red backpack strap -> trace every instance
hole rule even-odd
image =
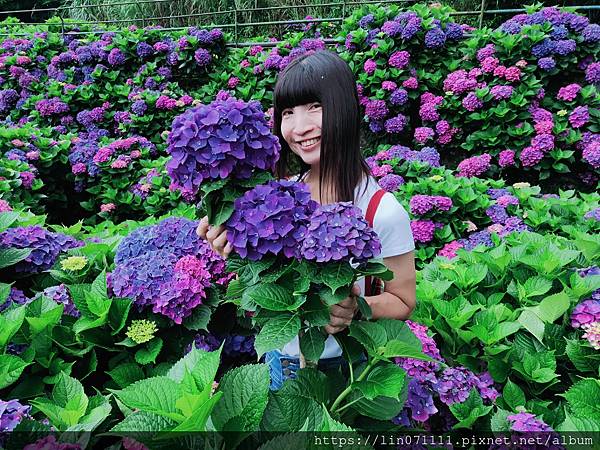
[[[385,190],[379,189],[372,197],[370,200],[367,208],[366,217],[365,217],[370,227],[373,228],[374,218],[377,210],[382,198],[386,192]],[[364,296],[368,296],[372,295],[372,284],[373,282],[372,277],[368,276],[365,279],[365,291]]]

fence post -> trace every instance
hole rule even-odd
[[[234,0],[234,37],[236,45],[237,48],[238,42],[238,11],[236,2]]]
[[[479,17],[479,28],[481,29],[483,25],[484,13],[485,12],[486,0],[481,0],[480,12]]]

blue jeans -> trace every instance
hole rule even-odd
[[[265,363],[269,366],[270,378],[271,378],[270,389],[274,391],[279,390],[282,386],[284,381],[288,379],[295,379],[297,370],[299,369],[299,358],[282,354],[278,349],[265,353]],[[339,357],[320,359],[318,362],[318,369],[322,371],[330,370],[334,370],[340,367],[344,368],[347,364],[343,357]]]

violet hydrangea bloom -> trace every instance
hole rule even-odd
[[[241,179],[250,178],[254,169],[273,170],[279,155],[280,147],[278,139],[272,134],[259,103],[255,101],[243,102],[232,97],[225,100],[217,100],[208,105],[202,105],[191,109],[175,118],[168,141],[169,146],[167,150],[171,157],[167,164],[167,170],[176,188],[193,195],[197,193],[202,182],[206,179],[224,179],[230,177]]]
[[[438,362],[418,360],[413,358],[395,358],[395,363],[407,371],[408,375],[421,381],[428,381],[435,382],[436,379],[435,374],[439,368]],[[436,343],[433,338],[428,335],[428,327],[407,319],[406,324],[415,335],[421,342],[423,347],[423,353],[438,361],[444,362]]]
[[[378,256],[381,252],[381,244],[377,235],[364,218],[360,209],[348,202],[341,202],[320,206],[312,215],[300,251],[301,257],[318,262],[340,261],[341,260],[362,262]]]
[[[571,314],[571,326],[574,328],[579,328],[600,321],[600,300],[589,299],[580,303],[576,306]]]
[[[14,399],[7,401],[0,400],[0,432],[8,432],[13,431],[23,418],[28,418],[31,407],[26,405],[22,405],[19,401]]]
[[[234,212],[226,224],[228,241],[232,244],[234,250],[242,257],[255,261],[260,259],[267,254],[277,255],[281,253],[289,258],[299,256],[298,252],[301,244],[307,233],[307,228],[311,216],[317,207],[317,203],[310,198],[310,192],[305,184],[284,180],[280,180],[257,186],[247,192],[241,197],[236,199]]]
[[[58,304],[64,304],[63,314],[65,314],[74,317],[80,317],[81,315],[80,311],[77,309],[65,284],[60,284],[60,285],[47,288],[33,298],[35,299],[42,295],[46,296]]]
[[[7,298],[4,303],[0,304],[0,312],[4,311],[13,305],[22,305],[31,301],[24,293],[24,292],[17,288],[11,287],[9,294]]]
[[[256,355],[256,352],[254,344],[255,339],[255,335],[228,335],[224,342],[223,352],[228,356],[249,355]]]
[[[70,236],[59,233],[50,232],[38,225],[10,228],[0,234],[0,248],[31,248],[32,252],[28,257],[13,266],[14,270],[19,273],[39,273],[49,269],[54,265],[60,253],[76,247],[82,246],[83,242],[78,241]]]
[[[203,332],[196,335],[193,342],[186,347],[186,354],[192,350],[192,346],[198,349],[206,351],[211,352],[219,348],[221,344],[221,340],[211,333]]]
[[[536,418],[536,416],[530,413],[524,412],[520,412],[513,415],[509,415],[507,418],[511,425],[511,430],[515,431],[524,432],[540,432],[554,431],[550,427],[541,420]]]
[[[380,187],[388,192],[394,192],[398,190],[400,186],[404,184],[404,180],[402,176],[394,174],[388,174],[378,179],[378,183]]]

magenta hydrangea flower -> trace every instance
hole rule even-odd
[[[209,65],[212,61],[212,57],[209,51],[203,48],[200,48],[195,51],[194,56],[197,65],[201,67],[205,67]]]
[[[225,100],[216,100],[208,105],[202,105],[188,110],[174,119],[169,137],[167,151],[172,157],[167,163],[167,171],[175,187],[192,195],[196,195],[202,182],[206,180],[224,179],[229,177],[244,179],[250,178],[255,170],[273,170],[279,155],[280,147],[278,139],[272,134],[259,102],[253,101],[247,103],[231,97]]]
[[[283,180],[281,181],[272,181],[264,185],[260,185],[248,191],[241,197],[236,199],[234,212],[226,224],[228,240],[232,245],[234,250],[242,257],[255,261],[270,253],[274,255],[282,254],[289,258],[297,257],[302,242],[306,235],[310,217],[317,207],[317,203],[311,200],[310,192],[305,184]]]
[[[600,140],[593,140],[584,146],[582,153],[582,158],[595,169],[600,169]]]
[[[561,88],[560,87],[557,97],[558,100],[569,101],[573,101],[581,90],[581,86],[577,83],[573,83]]]
[[[413,220],[410,224],[413,236],[415,241],[425,243],[430,242],[434,237],[436,227],[435,223],[430,220]]]
[[[507,167],[514,166],[515,164],[515,152],[512,150],[506,149],[508,150],[504,150],[499,153],[499,165],[502,167]]]
[[[8,212],[12,211],[12,209],[8,202],[6,200],[0,199],[0,213],[4,212]]]
[[[438,252],[438,256],[442,256],[451,259],[455,258],[458,254],[456,253],[459,248],[463,248],[463,244],[456,240],[449,243],[446,243]]]
[[[0,234],[0,248],[29,248],[33,250],[29,256],[12,267],[17,273],[39,273],[50,269],[56,261],[60,253],[64,252],[70,249],[82,246],[83,242],[78,241],[72,237],[59,233],[50,232],[38,225],[10,228]]]
[[[423,144],[434,137],[435,133],[433,129],[429,127],[417,127],[414,133],[414,137],[417,142],[421,144]]]
[[[462,106],[467,110],[471,112],[473,112],[479,109],[483,106],[483,103],[477,96],[474,92],[469,92],[466,97],[462,100]]]
[[[408,123],[408,118],[402,114],[398,114],[398,115],[385,121],[385,128],[386,132],[391,133],[396,133],[394,134],[400,133],[404,130]]]
[[[600,300],[590,299],[582,302],[577,305],[573,310],[571,314],[571,326],[574,328],[581,328],[582,326],[591,324],[591,323],[600,321]]]
[[[119,66],[124,64],[126,60],[126,57],[121,50],[117,48],[114,48],[109,52],[108,57],[108,61],[111,66]]]
[[[313,213],[308,224],[305,237],[300,250],[300,255],[305,259],[318,262],[341,261],[339,260],[361,262],[377,257],[381,252],[381,244],[377,235],[364,218],[361,210],[350,202],[341,202],[332,204],[319,206]]]
[[[439,362],[417,360],[413,358],[395,358],[396,364],[406,370],[408,375],[420,381],[427,381],[436,382],[435,374],[439,369]],[[428,327],[407,319],[405,323],[421,342],[423,347],[423,353],[440,362],[444,362],[436,343],[433,338],[428,335]]]
[[[592,62],[594,63],[589,64],[585,70],[585,78],[588,83],[592,84],[596,84],[600,83],[600,62]]]
[[[409,77],[409,78],[403,81],[402,86],[407,89],[417,89],[418,87],[418,82],[417,78],[413,76],[414,77]]]
[[[491,156],[485,152],[484,154],[468,158],[460,162],[457,167],[458,171],[457,177],[470,177],[479,176],[486,172],[490,168]]]
[[[496,85],[491,88],[490,92],[492,96],[493,97],[497,100],[500,100],[510,98],[513,92],[513,88],[512,86],[504,85]]]
[[[534,137],[531,142],[531,146],[535,149],[544,152],[550,151],[550,150],[554,149],[555,144],[554,141],[554,136],[551,134],[539,134]]]
[[[397,84],[396,83],[392,81],[387,80],[382,82],[382,89],[388,91],[393,91],[397,88]]]
[[[377,63],[373,60],[371,59],[367,59],[364,64],[363,68],[366,73],[370,75],[374,73],[377,67]]]

